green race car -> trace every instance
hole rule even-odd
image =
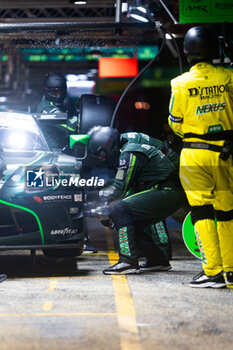
[[[42,249],[45,255],[51,257],[70,257],[82,254],[83,248],[83,204],[84,198],[82,183],[80,177],[81,163],[75,157],[65,154],[60,151],[51,151],[41,130],[39,123],[31,114],[19,113],[10,113],[0,112],[0,250],[15,249]]]

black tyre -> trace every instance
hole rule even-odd
[[[79,134],[86,134],[90,128],[96,125],[106,126],[110,126],[111,120],[115,105],[114,100],[111,98],[106,96],[90,94],[82,94],[79,100],[79,107],[78,105],[80,116],[80,129]]]
[[[68,249],[44,249],[43,252],[44,256],[48,258],[52,258],[56,259],[63,258],[69,259],[70,258],[74,258],[81,255],[83,251],[83,249],[81,248],[70,248]]]

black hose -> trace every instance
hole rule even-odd
[[[166,31],[170,36],[177,52],[179,64],[180,75],[181,74],[183,73],[183,69],[182,60],[179,48],[177,44],[176,40],[171,32],[166,29]]]
[[[155,57],[143,68],[138,74],[130,83],[124,91],[121,96],[114,110],[112,117],[110,126],[113,127],[114,127],[115,119],[120,105],[126,94],[129,90],[142,75],[154,62],[159,56],[161,53],[164,47],[166,42],[165,30],[162,26],[161,28],[162,36],[163,36],[163,40],[159,50]]]

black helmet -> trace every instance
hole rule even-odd
[[[115,129],[111,127],[98,127],[100,126],[92,128],[89,132],[90,140],[90,151],[93,156],[98,158],[102,161],[106,162],[108,167],[113,168],[117,166],[117,164],[120,152],[120,136],[119,132]]]
[[[45,94],[45,98],[49,101],[51,101],[58,104],[61,104],[66,96],[67,89],[65,77],[62,74],[58,73],[50,73],[45,76],[43,86],[43,90]]]
[[[95,126],[94,126],[88,130],[88,134],[90,138],[91,138],[91,137],[94,133],[102,128],[102,126],[101,125],[97,125]]]
[[[185,36],[183,45],[184,53],[187,57],[187,61],[192,65],[202,61],[207,62],[211,62],[214,57],[215,52],[216,48],[214,41],[211,34],[207,28],[203,26],[196,26],[189,29]]]

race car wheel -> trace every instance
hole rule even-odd
[[[83,249],[79,248],[70,248],[68,249],[44,249],[43,252],[44,256],[50,258],[58,259],[59,258],[64,258],[68,259],[70,258],[74,258],[81,255],[83,251]]]
[[[90,94],[83,94],[80,98],[78,104],[79,113],[80,117],[80,125],[79,134],[86,134],[93,126],[97,125],[106,126],[110,126],[111,122],[112,115],[114,110],[115,104],[113,99],[107,96]]]

